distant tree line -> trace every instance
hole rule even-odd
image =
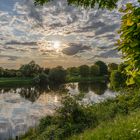
[[[13,77],[31,77],[33,78],[33,82],[34,84],[43,85],[50,84],[48,83],[54,84],[58,84],[65,83],[67,78],[75,77],[84,78],[91,77],[89,78],[108,76],[111,82],[111,86],[113,89],[117,89],[123,86],[125,86],[126,76],[126,75],[121,72],[124,71],[124,70],[126,66],[123,63],[119,65],[115,63],[109,63],[108,65],[102,61],[98,61],[94,63],[94,64],[90,66],[86,65],[82,65],[78,67],[70,67],[66,69],[65,70],[62,66],[58,66],[54,68],[44,68],[35,63],[35,61],[32,61],[27,64],[22,65],[18,70],[10,69],[5,69],[1,67],[0,68],[0,77],[8,77],[6,78]]]

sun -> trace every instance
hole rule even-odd
[[[61,49],[60,48],[61,42],[59,41],[53,41],[53,48],[57,50]]]

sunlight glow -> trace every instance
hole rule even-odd
[[[53,48],[56,48],[54,49],[59,50],[61,43],[60,41],[54,41],[53,44]]]

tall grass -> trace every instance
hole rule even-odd
[[[140,140],[140,110],[136,110],[138,111],[131,113],[131,114],[126,116],[118,115],[117,116],[114,120],[110,121],[106,121],[99,125],[97,128],[93,129],[89,129],[87,130],[83,133],[79,135],[76,135],[68,139],[71,140]]]

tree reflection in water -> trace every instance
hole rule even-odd
[[[60,85],[56,85],[42,86],[33,86],[17,87],[8,88],[10,87],[2,88],[0,88],[0,94],[9,93],[16,93],[20,94],[20,96],[32,102],[34,102],[39,98],[41,94],[46,94],[50,92],[59,94],[60,95],[64,93],[65,93],[69,92],[69,88],[73,89],[73,92],[77,90],[78,88],[78,92],[81,93],[85,94],[90,92],[91,91],[95,93],[96,94],[100,95],[104,94],[107,89],[107,83],[100,82],[92,83],[85,82],[82,82],[78,83],[72,83]]]
[[[90,83],[90,90],[94,92],[95,94],[100,95],[104,94],[108,87],[107,88],[107,83],[98,82],[96,83]]]
[[[88,93],[89,91],[89,83],[88,82],[84,83],[86,82],[79,82],[78,85],[78,89],[80,93]]]
[[[78,83],[78,89],[80,93],[88,93],[90,91],[94,92],[96,94],[100,95],[104,94],[108,87],[107,88],[107,83],[103,82],[90,83],[86,82],[87,83],[83,82],[79,82],[81,83]]]

